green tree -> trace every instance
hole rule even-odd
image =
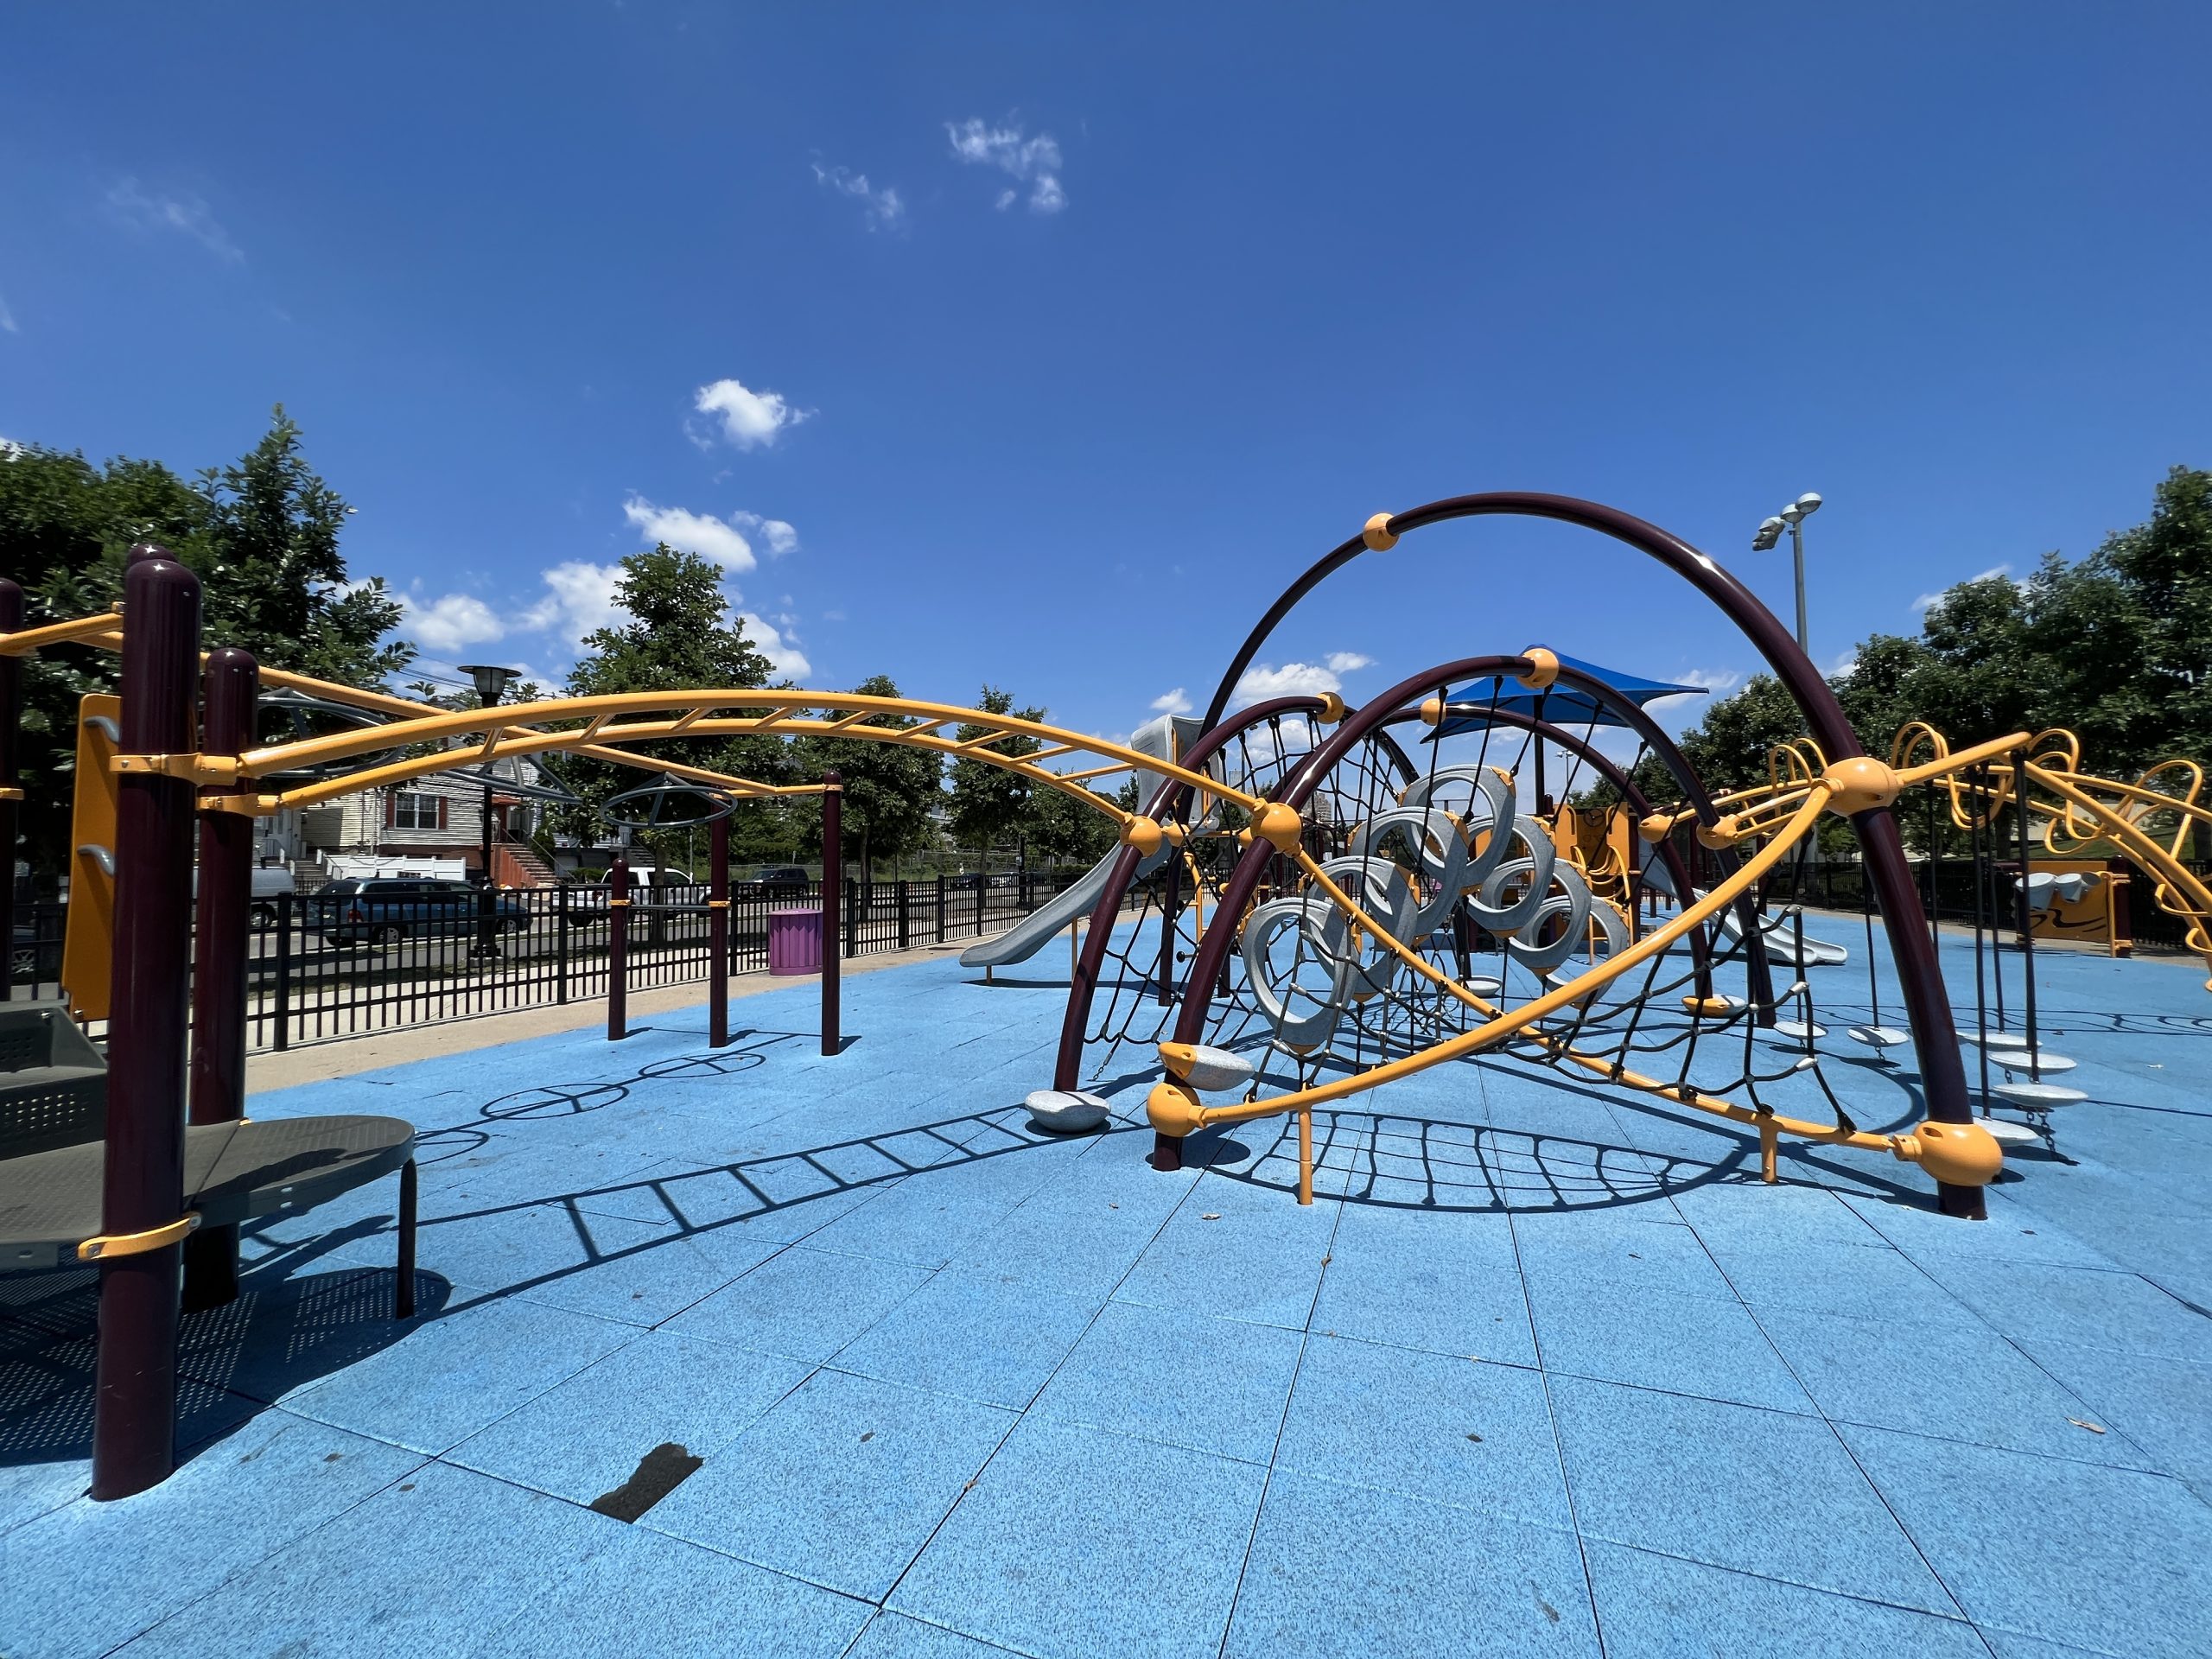
[[[1852,666],[1829,682],[1866,747],[1885,758],[1896,731],[1910,721],[1928,721],[1960,748],[2012,732],[2069,728],[2081,737],[2086,766],[2121,777],[2168,756],[2212,759],[2212,473],[2176,467],[2157,485],[2149,520],[2111,536],[2077,562],[2047,553],[2023,579],[1995,574],[1955,585],[1929,607],[1919,639],[1876,634],[1859,645]],[[1771,675],[1758,675],[1681,735],[1681,747],[1714,791],[1764,781],[1766,750],[1805,731],[1795,704]],[[1915,844],[1927,834],[1922,815],[1905,812],[1900,823]]]
[[[339,543],[349,508],[304,460],[299,429],[278,405],[265,436],[235,464],[204,472],[189,484],[160,462],[120,457],[97,467],[79,454],[31,445],[0,461],[0,544],[8,550],[9,573],[24,585],[33,624],[111,609],[121,597],[124,554],[135,541],[158,542],[202,578],[205,645],[243,646],[268,664],[358,686],[379,687],[413,658],[412,646],[387,638],[403,611],[378,579],[352,582]],[[25,671],[23,854],[35,870],[50,876],[66,865],[77,706],[82,695],[115,690],[119,661],[110,652],[73,645],[39,653]]]
[[[772,670],[724,595],[720,569],[699,556],[661,544],[624,558],[613,600],[626,618],[588,634],[566,682],[568,695],[581,697],[663,690],[752,690],[767,686]],[[794,773],[787,744],[772,736],[677,738],[654,745],[650,752],[674,761],[767,783],[786,782]],[[567,756],[550,765],[584,804],[548,815],[555,829],[593,841],[604,840],[607,825],[599,810],[612,796],[652,780],[649,772],[610,763]],[[732,847],[740,855],[765,844],[779,852],[791,843],[785,809],[774,801],[746,801],[732,815]],[[688,841],[679,830],[641,836],[645,847],[664,862],[680,862]],[[679,799],[677,810],[687,812],[699,804]]]
[[[1031,807],[1032,785],[1019,773],[982,760],[963,757],[951,763],[949,807],[950,829],[957,843],[976,848],[979,868],[987,863],[990,848],[1001,840],[1020,832]],[[1045,711],[1035,707],[1015,710],[1010,692],[986,684],[982,688],[977,707],[982,713],[1041,722]],[[983,746],[995,753],[1016,758],[1033,753],[1045,747],[1037,738],[1013,734]],[[956,729],[957,741],[975,742],[998,728],[988,724],[965,723]]]
[[[1092,863],[1106,855],[1117,842],[1116,825],[1103,811],[1060,790],[1046,787],[1033,787],[1029,804],[1020,827],[1033,859],[1046,862]],[[1084,785],[1085,796],[1095,796],[1097,792]]]
[[[862,739],[808,737],[794,745],[798,775],[810,780],[833,768],[843,782],[842,850],[848,858],[856,857],[864,879],[873,880],[874,858],[897,859],[929,843],[933,835],[932,815],[942,802],[943,762],[938,752],[923,747]],[[895,698],[901,694],[890,677],[874,675],[854,688],[861,696]],[[884,712],[857,723],[902,730],[920,723],[912,718]],[[812,816],[804,844],[821,847],[819,817]],[[838,710],[825,711],[824,720],[842,718]]]

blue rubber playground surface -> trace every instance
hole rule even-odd
[[[2059,1115],[2056,1151],[2015,1157],[1980,1225],[1937,1217],[1918,1171],[1878,1156],[1785,1149],[1780,1187],[1758,1183],[1756,1145],[1728,1129],[1515,1063],[1440,1066],[1321,1122],[1321,1198],[1298,1207],[1291,1146],[1273,1122],[1190,1143],[1203,1168],[1151,1172],[1135,1085],[1112,1133],[1062,1141],[1028,1132],[1020,1096],[1048,1083],[1064,991],[1053,950],[989,986],[949,958],[849,981],[844,1054],[820,1058],[810,989],[737,1001],[738,1045],[709,1052],[702,1011],[661,1018],[617,1046],[588,1033],[549,1038],[254,1098],[253,1115],[366,1110],[408,1116],[423,1131],[421,1316],[391,1322],[393,1182],[251,1235],[246,1295],[186,1326],[185,1465],[161,1488],[111,1505],[88,1502],[90,1278],[0,1281],[0,1655],[59,1656],[728,1655],[889,1659],[1225,1655],[2203,1655],[2212,1637],[2212,1007],[2200,966],[2042,954],[2043,1023],[2091,1099]],[[1865,1128],[1916,1122],[1911,1076],[1839,1052],[1825,1070]],[[633,1522],[590,1510],[664,1444],[702,1462]],[[1854,963],[1815,972],[1823,1021],[1837,1032],[1866,1010]],[[1946,969],[1970,1009],[1971,957],[1947,939]]]

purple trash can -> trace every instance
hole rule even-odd
[[[772,910],[768,913],[767,952],[771,976],[801,976],[819,973],[822,968],[822,909],[818,906],[795,906]]]

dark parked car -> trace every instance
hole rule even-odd
[[[407,878],[332,880],[308,900],[306,926],[334,942],[385,944],[411,937],[454,937],[473,934],[480,924],[480,889],[463,881]],[[529,918],[525,901],[518,893],[499,893],[493,895],[497,927],[502,932],[518,932],[528,926]]]
[[[762,866],[751,877],[732,883],[731,898],[740,900],[786,901],[807,897],[812,880],[804,868],[796,866]]]

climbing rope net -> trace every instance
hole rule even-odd
[[[1540,737],[1474,705],[1453,704],[1454,727],[1476,728],[1453,743],[1429,741],[1418,761],[1382,727],[1312,779],[1320,731],[1304,717],[1272,718],[1237,734],[1207,764],[1209,772],[1250,795],[1276,799],[1301,782],[1302,844],[1276,856],[1241,915],[1224,917],[1224,888],[1249,841],[1236,815],[1187,798],[1173,805],[1169,841],[1140,885],[1138,913],[1109,945],[1086,1039],[1084,1080],[1092,1084],[1149,1067],[1177,1014],[1180,974],[1209,926],[1232,925],[1238,941],[1207,1004],[1204,1044],[1249,1064],[1249,1102],[1266,1085],[1297,1093],[1439,1047],[1592,975],[1592,987],[1478,1052],[1484,1059],[1584,1075],[1751,1119],[1772,1116],[1775,1098],[1821,1108],[1828,1135],[1849,1138],[1859,1129],[1822,1071],[1812,988],[1802,973],[1778,977],[1767,955],[1802,961],[1802,940],[1795,951],[1754,927],[1694,930],[1621,974],[1599,972],[1637,938],[1643,897],[1678,906],[1691,898],[1649,844],[1627,859],[1602,842],[1591,851],[1531,794],[1543,770]],[[1594,729],[1571,734],[1565,772],[1547,781],[1569,800],[1593,779]],[[1649,752],[1643,744],[1621,772],[1630,776]]]

